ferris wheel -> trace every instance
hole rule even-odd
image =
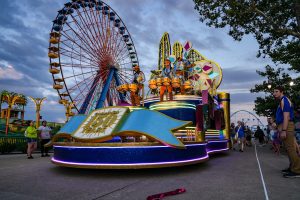
[[[86,114],[97,108],[117,105],[121,102],[129,102],[129,95],[118,92],[116,88],[121,85],[131,82],[133,78],[133,72],[132,67],[139,64],[137,53],[132,39],[124,23],[117,13],[112,8],[102,1],[94,0],[73,0],[65,4],[63,8],[59,10],[52,27],[50,35],[49,46],[50,72],[53,78],[53,88],[57,90],[60,98],[60,103],[71,102],[74,106],[74,112],[81,114]]]

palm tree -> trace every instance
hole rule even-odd
[[[14,92],[9,92],[5,90],[0,93],[1,97],[0,107],[3,102],[6,102],[8,105],[8,107],[6,121],[6,135],[8,132],[9,122],[10,116],[10,112],[13,106],[13,105],[17,104],[18,105],[23,105],[23,111],[24,109],[24,105],[28,104],[27,103],[27,100],[25,96],[23,94],[19,94]]]
[[[4,91],[1,91],[0,96],[0,114],[2,110],[2,103],[4,102],[3,99],[4,101],[4,96],[10,93],[6,90],[2,90]]]

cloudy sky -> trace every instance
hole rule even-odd
[[[253,111],[253,104],[256,94],[250,94],[249,89],[263,80],[256,74],[255,70],[262,69],[266,65],[271,63],[269,59],[255,58],[259,46],[252,36],[247,36],[240,42],[235,41],[226,33],[228,29],[220,29],[210,28],[200,22],[192,0],[113,0],[105,2],[113,8],[123,20],[134,42],[138,55],[141,67],[147,73],[156,68],[158,56],[158,45],[163,32],[169,32],[171,43],[177,41],[184,42],[188,40],[192,42],[194,48],[207,58],[215,61],[222,67],[224,78],[220,90],[231,92],[232,104],[232,112],[241,109]],[[64,108],[57,103],[58,95],[52,87],[52,76],[48,73],[49,61],[47,56],[49,33],[58,10],[62,9],[66,0],[0,0],[0,90],[8,90],[35,97],[47,97],[46,103],[42,108],[41,116],[45,119],[51,121],[64,121]],[[34,119],[34,105],[30,101],[26,109],[26,119]]]

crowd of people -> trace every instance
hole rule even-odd
[[[32,153],[37,149],[37,145],[40,141],[41,157],[49,157],[48,151],[49,151],[48,147],[44,146],[50,141],[51,137],[51,128],[47,126],[47,121],[43,121],[41,126],[36,129],[35,122],[33,121],[31,121],[25,132],[25,136],[27,140],[27,158],[29,159],[33,159]]]

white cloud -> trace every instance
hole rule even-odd
[[[15,80],[19,80],[23,78],[24,76],[24,74],[20,72],[17,71],[13,66],[8,64],[5,62],[0,62],[0,79],[6,80],[8,79]]]

